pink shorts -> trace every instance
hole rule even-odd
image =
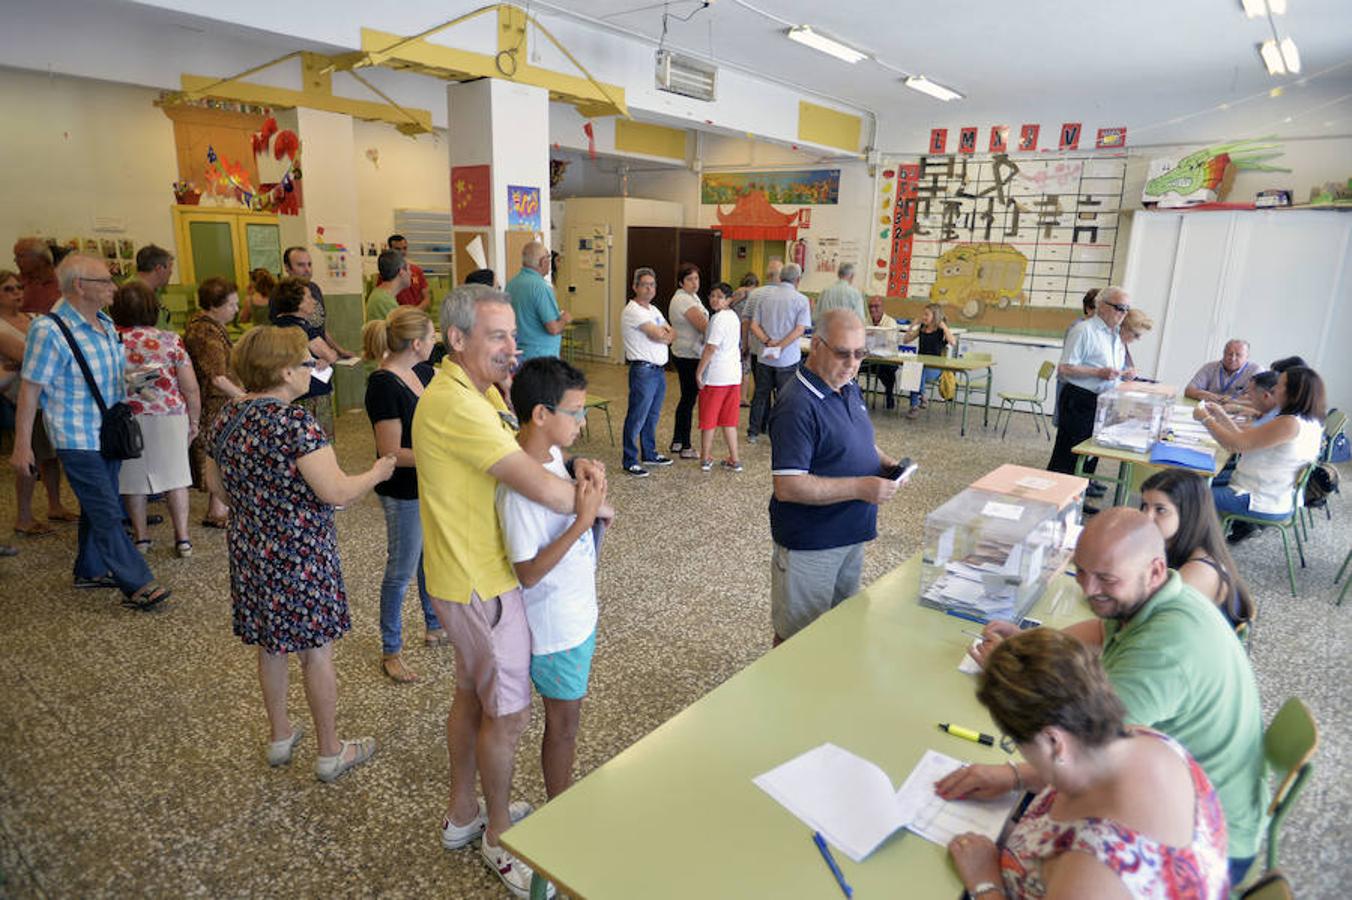
[[[698,400],[699,414],[699,429],[703,431],[721,427],[737,428],[739,423],[740,397],[740,385],[726,385],[712,386],[706,385],[700,389]]]
[[[531,640],[520,587],[484,601],[474,592],[469,603],[457,603],[436,599],[436,610],[440,622],[447,631],[454,649],[456,685],[473,689],[481,704],[485,715],[494,718],[513,714],[529,707],[531,696],[530,668]]]

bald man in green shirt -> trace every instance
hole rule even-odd
[[[1153,728],[1177,739],[1202,767],[1217,792],[1226,817],[1231,883],[1239,885],[1257,853],[1264,824],[1267,792],[1261,709],[1255,678],[1245,651],[1216,605],[1187,585],[1167,566],[1163,538],[1150,520],[1138,510],[1121,507],[1104,510],[1084,527],[1074,554],[1076,577],[1096,618],[1072,625],[1064,631],[1101,650],[1104,669],[1127,710],[1128,722]],[[994,797],[1016,787],[1012,766],[969,766],[960,779],[944,784],[945,797]],[[993,622],[986,627],[983,644],[972,653],[981,663],[999,641],[1018,630],[1011,622]],[[1025,787],[1036,791],[1043,786],[1030,765],[1022,764],[1017,769]]]

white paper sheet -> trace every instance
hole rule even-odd
[[[482,236],[476,236],[467,244],[465,250],[478,269],[488,269]]]
[[[975,676],[981,674],[981,667],[969,653],[964,652],[962,659],[958,667],[959,671],[968,675]],[[971,649],[975,649],[981,645],[982,640],[978,638],[972,640]]]
[[[924,367],[921,363],[910,361],[901,364],[895,389],[899,392],[911,392],[920,391]]]
[[[312,370],[311,377],[323,383],[329,382],[333,378],[334,369],[330,366],[321,369],[317,368]]]
[[[759,355],[759,359],[764,360],[777,360],[781,357],[782,347],[771,347],[767,346],[762,348]]]
[[[1015,485],[1030,490],[1045,490],[1054,486],[1055,482],[1049,479],[1033,476],[1026,476],[1015,481]]]
[[[907,815],[909,831],[944,847],[958,834],[973,832],[997,839],[1016,799],[1013,794],[991,801],[944,801],[934,791],[934,783],[965,764],[960,761],[929,749],[908,777],[897,795],[897,801]]]
[[[1002,503],[997,501],[988,501],[983,507],[981,514],[988,517],[1004,519],[1017,522],[1023,514],[1023,507],[1015,504]]]

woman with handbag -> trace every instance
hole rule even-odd
[[[119,474],[119,487],[131,522],[135,547],[144,554],[151,546],[146,520],[147,496],[163,492],[174,532],[176,556],[184,559],[193,553],[188,528],[189,501],[188,488],[192,483],[187,446],[197,434],[200,416],[200,392],[193,368],[178,334],[157,328],[161,307],[152,289],[136,278],[117,289],[110,312],[122,340],[126,362],[127,401],[141,429],[143,448],[140,456],[124,461]]]
[[[259,326],[246,333],[232,352],[232,366],[248,394],[229,401],[206,432],[208,455],[205,474],[210,490],[229,499],[228,546],[234,633],[246,644],[257,646],[259,676],[271,734],[265,757],[271,766],[287,765],[303,731],[290,722],[287,707],[289,653],[299,656],[318,745],[315,775],[327,783],[370,758],[377,748],[373,737],[339,741],[335,722],[337,689],[332,656],[333,642],[352,627],[339,559],[333,507],[352,503],[394,473],[395,454],[384,456],[362,475],[349,476],[342,471],[327,437],[313,415],[293,402],[308,391],[314,363],[305,333],[300,328]]]

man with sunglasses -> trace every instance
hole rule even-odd
[[[893,472],[898,463],[877,447],[873,428],[855,377],[867,353],[864,325],[852,309],[837,308],[823,313],[805,365],[797,369],[774,406],[771,419],[773,493],[769,509],[773,546],[771,569],[771,612],[776,646],[858,591],[865,543],[877,537],[877,506],[893,498],[903,480]]]
[[[1057,373],[1062,385],[1057,410],[1058,428],[1052,455],[1047,467],[1051,471],[1073,474],[1075,467],[1074,447],[1092,436],[1098,395],[1135,374],[1126,369],[1125,346],[1119,335],[1119,328],[1131,306],[1128,293],[1119,286],[1110,286],[1100,291],[1096,299],[1096,315],[1074,326],[1066,339]],[[1094,473],[1098,460],[1090,458],[1085,465],[1086,472]]]

